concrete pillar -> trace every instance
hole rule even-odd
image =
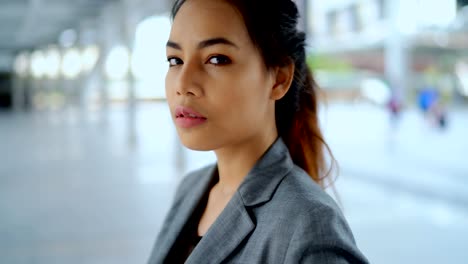
[[[120,24],[121,18],[119,15],[119,2],[111,2],[105,6],[97,20],[97,41],[100,51],[100,55],[96,65],[97,77],[96,81],[99,88],[101,113],[100,112],[101,122],[105,127],[107,124],[109,115],[110,95],[107,78],[105,72],[105,62],[108,55],[114,45],[123,42],[120,30],[121,26]]]
[[[96,43],[97,41],[96,23],[94,19],[87,19],[81,21],[77,31],[78,33],[78,38],[77,47],[82,53],[85,48]],[[90,91],[88,85],[90,77],[90,72],[84,72],[83,68],[82,71],[76,80],[77,86],[76,84],[78,105],[81,112],[86,113],[88,103],[86,99],[87,99],[87,95]]]
[[[388,21],[388,27],[389,33],[387,38],[385,41],[384,51],[385,59],[385,72],[387,80],[395,96],[401,100],[405,99],[405,95],[409,89],[410,79],[409,81],[411,68],[410,66],[411,46],[410,40],[401,31],[398,25],[398,21],[401,14],[400,13],[401,9],[399,5],[403,4],[403,0],[394,0],[390,1],[385,1],[386,5],[385,9],[387,13]]]
[[[14,110],[18,112],[24,110],[25,106],[25,91],[24,78],[21,77],[17,75],[16,74],[13,78],[12,87],[12,105]]]
[[[159,13],[168,12],[172,3],[171,0],[158,1],[148,0],[121,0],[120,5],[122,17],[122,33],[124,42],[131,52],[133,51],[135,38],[137,27],[145,18]],[[136,125],[136,117],[138,109],[136,94],[136,80],[131,72],[128,76],[129,91],[128,89],[128,139],[131,146],[135,146],[137,144]]]
[[[27,72],[29,69],[29,55],[25,52],[24,52],[17,55],[13,63],[13,67],[12,84],[12,106],[13,110],[17,112],[25,110],[26,97],[25,96],[26,89],[25,88],[26,84],[25,79],[26,81]]]
[[[307,9],[308,11],[308,1],[306,0],[295,0],[296,5],[297,5],[300,17],[298,23],[298,29],[306,33],[306,36],[309,32],[308,31],[308,17],[307,19],[308,14]]]
[[[135,5],[135,1],[127,0],[122,0],[121,4],[122,18],[123,26],[122,24],[124,41],[130,52],[133,52],[134,47],[135,35],[138,24],[144,19],[145,15],[142,9],[142,5]],[[131,71],[128,75],[128,82],[129,86],[128,93],[128,109],[127,107],[128,113],[127,125],[128,131],[128,142],[131,147],[136,146],[137,142],[136,121],[137,117],[136,85],[136,81]]]

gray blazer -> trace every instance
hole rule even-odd
[[[333,199],[329,196],[300,168],[293,163],[287,148],[282,139],[278,138],[260,159],[249,173],[225,208],[201,240],[187,260],[186,264],[214,263],[368,263],[357,247],[351,231],[343,215]],[[162,227],[148,263],[150,264],[165,263],[165,259],[176,239],[203,195],[207,190],[211,177],[216,177],[217,168],[214,164],[191,173],[181,182],[176,193],[173,204]]]

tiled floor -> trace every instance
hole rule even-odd
[[[29,113],[0,113],[0,264],[44,263],[145,263],[170,202],[177,182],[185,172],[214,161],[213,153],[191,152],[180,148],[166,106],[162,103],[138,106],[134,131],[129,129],[128,115],[124,106],[113,106],[106,115],[99,112]],[[448,131],[441,132],[430,128],[413,109],[406,112],[396,133],[389,134],[386,113],[371,106],[331,104],[322,116],[326,136],[341,166],[341,173],[337,183],[344,209],[360,247],[373,263],[464,263],[468,257],[468,161],[468,110],[462,109],[452,112]],[[133,132],[137,140],[131,145],[129,137]],[[184,167],[180,160],[182,156],[186,162]]]
[[[120,109],[114,109],[105,125],[99,121],[81,121],[74,115],[33,114],[12,116],[7,114],[1,115],[0,128],[2,154],[0,169],[0,263],[144,263],[167,208],[174,186],[171,151],[167,147],[168,134],[162,125],[157,125],[159,117],[149,118],[154,121],[150,131],[145,129],[147,136],[140,136],[140,146],[132,148],[127,144],[127,133],[125,117]]]

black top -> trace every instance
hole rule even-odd
[[[201,198],[197,206],[181,232],[178,237],[175,243],[171,249],[164,263],[168,263],[175,264],[184,263],[188,258],[197,245],[203,237],[198,235],[198,225],[200,221],[205,209],[207,205],[208,200],[210,191],[214,185],[218,182],[218,177],[213,177],[207,189],[204,194]]]

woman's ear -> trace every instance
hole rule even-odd
[[[289,89],[294,78],[295,66],[293,62],[291,60],[291,62],[283,66],[279,66],[274,69],[275,73],[275,83],[273,87],[271,92],[270,99],[277,100],[281,99],[287,92]]]

